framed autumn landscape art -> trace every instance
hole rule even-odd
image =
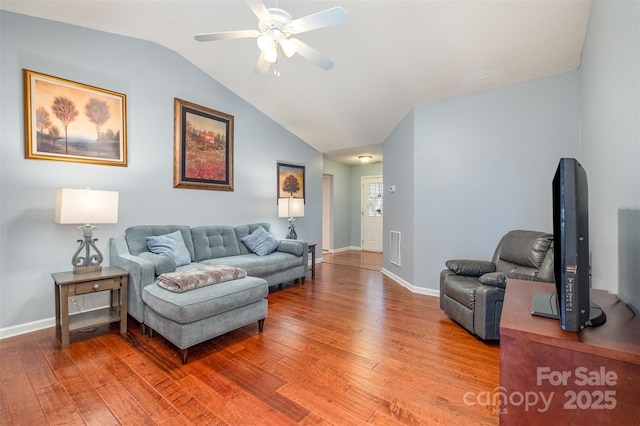
[[[289,197],[305,199],[305,167],[297,165],[281,163],[277,163],[278,187],[277,198],[289,198]]]
[[[233,148],[234,116],[175,98],[174,103],[174,187],[181,188],[233,191]]]
[[[23,73],[24,87],[25,133],[25,158],[123,166],[127,165],[126,115],[126,96],[119,93],[24,69]]]

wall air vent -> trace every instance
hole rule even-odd
[[[401,266],[401,251],[400,247],[401,241],[401,233],[397,231],[390,231],[390,263],[395,264],[393,265]]]

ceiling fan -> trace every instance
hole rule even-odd
[[[280,51],[285,57],[290,58],[296,53],[325,70],[331,69],[335,65],[332,61],[322,54],[305,43],[291,36],[305,32],[346,22],[348,18],[347,12],[342,7],[335,7],[294,20],[288,12],[277,8],[266,8],[261,0],[246,0],[247,4],[259,20],[258,25],[259,30],[248,30],[204,33],[195,35],[195,40],[203,42],[228,39],[257,38],[258,47],[261,51],[256,68],[256,72],[264,74],[268,71],[271,64],[276,63]]]

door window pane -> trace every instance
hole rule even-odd
[[[383,210],[383,183],[369,183],[368,200],[368,216],[371,217],[378,216],[382,216]]]

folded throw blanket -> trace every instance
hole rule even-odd
[[[168,290],[175,292],[182,292],[210,285],[242,278],[246,276],[246,270],[235,267],[221,265],[219,266],[212,266],[202,267],[175,272],[161,274],[157,279],[158,285]]]

